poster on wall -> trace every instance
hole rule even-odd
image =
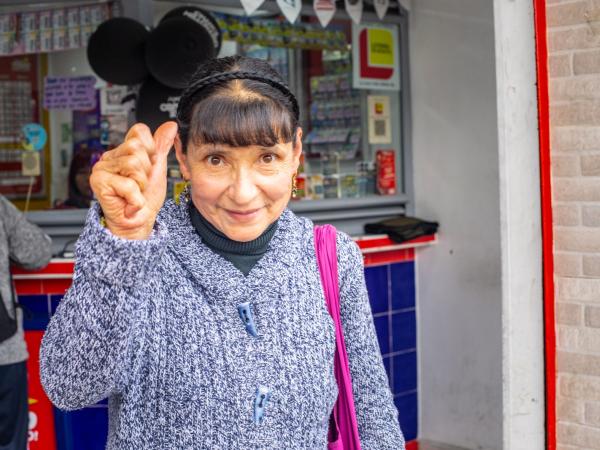
[[[387,90],[396,91],[400,90],[400,70],[398,29],[396,25],[373,24],[363,24],[357,25],[353,24],[352,29],[353,75],[353,88],[358,89]]]
[[[87,76],[67,77],[69,76],[55,77],[46,76],[44,80],[44,89],[43,104],[45,109],[89,110],[96,108],[96,92],[95,88],[96,80],[96,76]]]

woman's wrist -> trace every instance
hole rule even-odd
[[[118,237],[123,239],[134,240],[147,240],[151,236],[154,224],[140,228],[130,229],[125,229],[121,227],[116,226],[108,221],[104,215],[100,207],[99,214],[99,221],[100,225],[108,230],[112,234]]]

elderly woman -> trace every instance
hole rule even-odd
[[[180,99],[177,123],[166,122],[152,136],[146,125],[134,125],[122,145],[106,153],[94,167],[90,182],[100,205],[91,209],[77,247],[77,261],[73,282],[47,329],[41,351],[41,379],[47,394],[60,409],[76,409],[109,398],[109,449],[327,449],[330,415],[338,393],[334,372],[335,328],[327,310],[315,255],[312,222],[287,210],[302,149],[297,101],[275,71],[266,62],[238,56],[211,60],[201,67]],[[342,322],[352,379],[358,427],[363,449],[404,449],[404,443],[375,335],[359,249],[346,234],[338,232],[337,239]],[[192,185],[179,204],[165,200],[167,156],[173,144],[183,175]]]

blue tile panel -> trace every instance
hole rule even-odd
[[[399,354],[392,357],[391,370],[393,380],[392,385],[392,391],[394,395],[396,395],[417,389],[417,362],[416,351],[410,351],[410,352]]]
[[[385,355],[390,352],[390,348],[389,319],[387,315],[374,318],[374,322],[379,343],[381,353]]]
[[[365,269],[365,279],[373,314],[384,313],[389,310],[388,279],[388,266],[378,266]]]
[[[399,395],[394,397],[394,402],[399,412],[399,421],[406,441],[410,441],[416,439],[418,435],[418,402],[417,391]]]
[[[391,295],[392,310],[398,310],[402,309],[415,308],[415,283],[414,262],[410,261],[411,262],[403,262],[390,265]]]
[[[411,310],[392,314],[391,321],[391,326],[392,344],[391,351],[394,352],[403,351],[411,349],[416,349],[416,320],[415,309]]]
[[[105,450],[108,432],[108,408],[106,403],[101,403],[91,407],[79,410],[67,412],[54,408],[55,425],[57,438],[57,450]]]
[[[50,319],[49,295],[18,295],[18,301],[22,308],[24,320],[23,324],[25,331],[41,330],[41,331],[45,330]]]
[[[399,412],[399,420],[407,441],[416,439],[418,434],[417,354],[416,349],[417,330],[416,315],[414,261],[409,261],[387,265],[365,268],[365,277],[381,352],[396,406]]]

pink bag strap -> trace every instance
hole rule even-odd
[[[336,238],[337,234],[335,227],[331,225],[314,226],[314,236],[316,255],[326,302],[328,310],[335,324],[336,346],[334,365],[334,370],[339,392],[333,413],[333,420],[337,437],[329,440],[329,449],[357,450],[361,449],[356,416],[348,358],[342,328],[340,309],[340,297],[337,260]]]

